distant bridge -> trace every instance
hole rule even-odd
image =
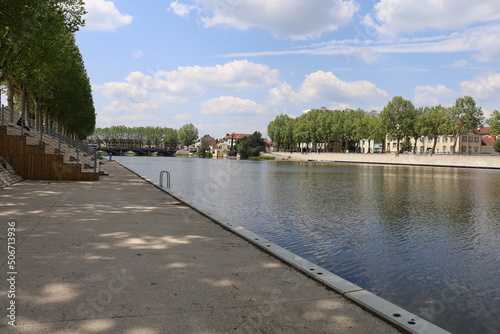
[[[172,156],[177,150],[174,148],[158,149],[160,148],[133,148],[111,147],[100,147],[96,149],[99,151],[104,151],[108,153],[112,153],[112,155],[122,156],[127,152],[132,152],[136,153],[141,156],[150,156],[154,154],[152,153],[157,153],[158,156]]]

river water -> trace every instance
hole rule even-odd
[[[491,334],[500,332],[500,171],[494,170],[298,162],[220,160],[162,157],[114,157],[120,162],[157,183],[161,169],[171,173],[171,191],[208,212],[240,225],[362,287],[453,333],[480,333]]]

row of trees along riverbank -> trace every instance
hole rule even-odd
[[[85,12],[83,0],[0,0],[0,85],[6,90],[8,107],[13,110],[16,103],[23,117],[35,119],[37,128],[44,126],[56,127],[60,133],[70,135],[75,139],[82,139],[93,132],[95,125],[95,113],[92,96],[91,87],[80,51],[75,41],[74,33],[84,26],[83,16]]]
[[[163,127],[141,127],[113,126],[105,128],[96,128],[92,135],[87,137],[87,141],[101,145],[116,146],[122,141],[125,145],[129,145],[130,148],[149,146],[159,147],[161,145],[165,145],[165,147],[177,147],[178,144],[183,144],[189,146],[195,143],[198,138],[198,130],[193,124],[189,123],[178,129]]]
[[[397,95],[390,101],[378,115],[369,114],[360,109],[354,110],[337,110],[313,109],[296,118],[283,114],[279,115],[268,124],[267,131],[272,141],[278,143],[278,149],[291,149],[302,143],[311,144],[314,151],[318,143],[326,143],[326,151],[333,151],[333,142],[341,142],[343,151],[356,152],[360,141],[366,140],[381,143],[384,150],[386,138],[396,138],[398,146],[404,151],[416,151],[416,143],[419,138],[424,137],[435,139],[440,136],[452,136],[457,139],[459,135],[470,132],[483,125],[485,118],[482,108],[477,106],[473,98],[469,96],[458,98],[453,106],[447,108],[440,106],[416,108],[412,102]],[[494,134],[500,134],[500,112],[495,110],[488,122]],[[412,147],[411,141],[412,137],[415,143]],[[452,151],[456,151],[454,145]]]

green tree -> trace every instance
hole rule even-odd
[[[95,124],[95,117],[90,84],[73,34],[83,25],[83,16],[85,12],[82,0],[42,0],[38,1],[18,0],[1,0],[0,7],[0,82],[7,86],[8,106],[13,110],[15,97],[19,102],[19,109],[24,117],[35,116],[37,129],[43,124],[52,127],[56,125],[61,133],[68,134],[81,139],[93,132]]]
[[[181,127],[178,131],[178,141],[186,146],[189,146],[195,143],[198,138],[198,130],[193,124],[189,123]]]
[[[372,116],[370,119],[369,126],[368,124],[369,130],[369,139],[373,140],[375,144],[376,143],[382,143],[382,152],[384,152],[385,148],[386,133],[387,134],[385,127],[381,118],[377,115],[378,116]]]
[[[334,119],[332,110],[320,110],[317,117],[317,137],[320,142],[324,143],[326,152],[330,151],[330,143],[333,138],[333,125]]]
[[[497,139],[497,140],[494,145],[494,149],[495,151],[500,153],[500,139]]]
[[[447,113],[446,109],[440,105],[433,107],[427,107],[423,109],[417,120],[416,124],[416,128],[418,132],[430,139],[432,138],[433,140],[432,154],[434,154],[437,141],[437,138],[445,133],[445,129],[447,117]]]
[[[491,133],[496,135],[500,135],[500,112],[496,110],[492,112],[491,116],[487,121],[488,124],[491,128]]]
[[[179,143],[177,131],[176,129],[168,128],[164,128],[164,142],[167,147],[171,147],[176,148],[178,143]]]
[[[198,148],[198,153],[197,151],[198,156],[202,158],[206,158],[207,156],[207,151],[211,150],[210,149],[210,145],[209,142],[207,138],[203,137],[201,140],[200,145]]]
[[[454,106],[448,109],[447,121],[445,126],[447,135],[452,135],[455,139],[453,146],[453,153],[456,149],[456,144],[460,135],[466,133],[471,132],[480,126],[484,120],[484,115],[481,107],[477,107],[474,99],[470,96],[465,96],[462,98],[457,98]]]
[[[350,152],[357,152],[358,146],[359,141],[368,138],[368,126],[365,112],[361,109],[354,110],[346,110],[345,113],[344,130],[346,145],[346,149]]]
[[[272,141],[278,143],[278,150],[284,146],[288,147],[293,144],[293,123],[294,119],[289,116],[285,114],[280,114],[272,121],[268,124],[267,131],[269,136]]]
[[[363,112],[363,115],[355,119],[354,127],[353,131],[354,131],[353,137],[354,137],[356,141],[368,141],[368,147],[370,147],[370,143],[372,139],[370,136],[371,134],[371,126],[372,120],[374,117],[369,115],[369,114]],[[371,152],[366,152],[369,153]]]
[[[424,108],[413,108],[413,112],[411,116],[409,117],[408,122],[408,135],[407,139],[410,144],[406,151],[411,151],[415,154],[417,151],[417,144],[420,137],[422,136],[417,127],[417,121],[419,117],[423,112]],[[413,149],[412,150],[410,138],[414,139],[413,145]]]
[[[265,151],[265,147],[264,140],[260,132],[256,131],[252,135],[245,137],[241,139],[237,146],[237,150],[240,155],[240,159],[246,159],[249,157],[255,157],[259,156],[261,152]]]
[[[334,142],[344,142],[344,138],[348,136],[345,132],[345,129],[344,124],[346,120],[346,111],[335,110],[333,111],[332,122],[332,127],[331,129]],[[345,147],[344,143],[341,145]]]
[[[389,136],[396,138],[398,150],[400,147],[400,143],[403,138],[411,136],[411,127],[415,120],[415,108],[411,101],[403,99],[401,96],[396,96],[386,105],[380,115]]]
[[[307,143],[306,144],[308,148],[309,143],[311,140],[310,134],[308,132],[307,119],[305,118],[305,114],[302,115],[296,118],[296,120],[294,124],[293,133],[294,142],[298,144],[305,143]]]

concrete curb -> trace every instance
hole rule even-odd
[[[193,204],[179,196],[175,195],[156,184],[151,180],[116,161],[118,164],[169,195],[226,229],[239,236],[256,246],[318,282],[342,295],[349,300],[382,319],[397,327],[409,333],[418,334],[452,334],[447,331],[364,289],[299,256],[235,223],[226,221],[225,219],[214,214],[210,214]]]

